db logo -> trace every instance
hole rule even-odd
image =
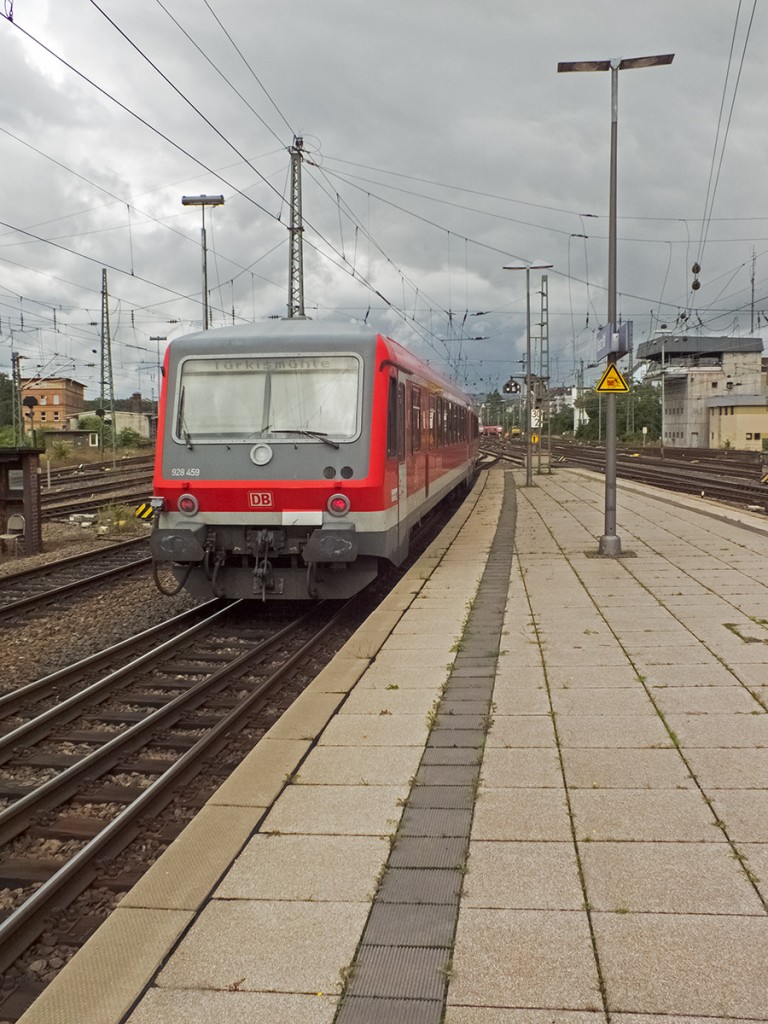
[[[259,509],[269,509],[273,508],[273,496],[271,492],[249,492],[249,507]]]

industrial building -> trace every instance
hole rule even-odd
[[[660,382],[662,403],[662,440],[665,447],[726,448],[761,451],[768,436],[768,360],[763,358],[763,342],[761,338],[708,337],[662,333],[638,346],[637,359],[647,363],[646,379]]]

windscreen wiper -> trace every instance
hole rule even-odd
[[[329,446],[335,449],[340,449],[340,445],[336,442],[330,439],[326,433],[312,430],[295,428],[280,428],[271,430],[272,433],[279,433],[296,434],[317,439]]]
[[[185,389],[183,386],[180,393],[178,418],[177,423],[177,433],[181,433],[184,438],[186,445],[189,450],[193,450],[192,440],[186,424],[184,413]]]

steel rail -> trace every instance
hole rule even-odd
[[[299,661],[305,657],[348,610],[355,600],[351,598],[292,656],[224,717],[215,726],[110,822],[99,834],[89,841],[61,868],[37,889],[31,897],[9,915],[0,925],[0,971],[6,970],[42,931],[45,918],[56,900],[57,908],[65,891],[70,894],[70,900],[84,890],[95,875],[94,860],[108,849],[125,842],[123,837],[132,829],[136,818],[165,796],[167,802],[169,789],[186,773],[193,770],[208,750],[213,746],[233,727],[243,720],[245,713],[284,677]],[[311,611],[301,621],[310,617]]]
[[[86,657],[70,665],[39,678],[25,685],[0,696],[0,718],[6,717],[25,705],[30,699],[49,688],[73,676],[81,676],[84,671],[135,647],[140,646],[155,636],[200,614],[221,604],[221,599],[212,599],[207,602],[196,606],[120,642],[107,649]]]
[[[59,597],[63,595],[145,566],[151,563],[151,556],[147,555],[128,563],[110,568],[88,577],[62,584],[39,593],[15,600],[5,604],[0,604],[0,617],[10,616],[24,609]]]
[[[6,761],[12,749],[22,742],[28,743],[33,742],[49,732],[51,724],[65,724],[77,714],[81,706],[99,695],[107,697],[114,683],[145,665],[158,660],[166,653],[210,625],[241,602],[234,602],[216,611],[212,615],[116,670],[112,672],[0,737],[0,765]],[[2,828],[8,813],[16,804],[0,812],[0,843],[4,842]]]
[[[37,566],[10,573],[0,578],[0,588],[7,583],[14,583],[53,571],[57,571],[68,566],[86,562],[90,559],[96,559],[120,552],[147,542],[146,536],[122,541],[86,552],[69,556],[51,561],[42,566]]]

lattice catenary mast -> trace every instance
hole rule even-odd
[[[303,275],[303,230],[301,180],[301,167],[303,156],[303,138],[294,135],[293,144],[290,148],[291,164],[291,171],[289,269],[288,318],[305,318]]]

